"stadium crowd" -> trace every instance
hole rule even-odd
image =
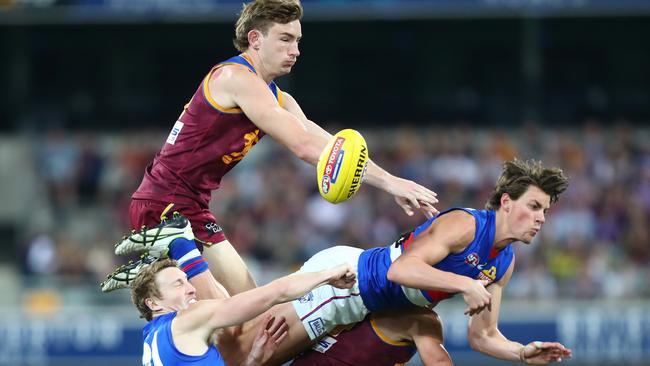
[[[542,159],[546,164],[561,166],[571,179],[570,187],[554,208],[541,233],[529,247],[516,246],[517,271],[506,291],[508,298],[532,299],[650,298],[650,205],[650,129],[636,127],[623,121],[608,125],[596,120],[587,120],[580,127],[550,128],[530,123],[510,128],[476,128],[469,123],[435,124],[425,128],[419,126],[360,130],[367,139],[371,158],[393,173],[419,182],[438,192],[440,210],[454,206],[482,207],[499,172],[502,161],[516,157]],[[21,233],[20,255],[22,272],[33,279],[56,277],[65,284],[96,283],[109,273],[118,259],[112,253],[113,244],[129,230],[127,212],[130,195],[140,182],[145,165],[159,148],[166,132],[85,133],[71,134],[53,130],[34,143],[32,159],[25,164],[33,168],[43,184],[41,193],[51,218]],[[225,178],[213,201],[217,219],[260,283],[290,272],[317,251],[336,244],[370,247],[389,244],[401,232],[418,224],[424,217],[407,217],[390,198],[367,186],[348,202],[333,206],[319,197],[313,168],[294,158],[274,142],[262,140],[247,159]]]

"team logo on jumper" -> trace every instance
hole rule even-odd
[[[478,274],[477,279],[482,280],[488,280],[490,283],[496,279],[497,272],[497,268],[494,266],[492,266],[488,269],[484,269]]]
[[[480,259],[476,253],[470,253],[465,259],[465,263],[471,266],[476,267],[479,263]]]
[[[312,331],[315,335],[317,337],[318,337],[324,333],[325,333],[325,325],[322,319],[320,317],[315,319],[308,322],[309,325]]]
[[[255,144],[259,142],[260,139],[259,134],[260,130],[257,128],[254,132],[250,132],[245,134],[243,138],[244,145],[241,151],[235,151],[231,153],[222,156],[222,162],[228,165],[234,162],[242,160],[247,153],[252,149]]]
[[[219,225],[214,222],[206,222],[204,226],[207,232],[209,237],[222,231],[224,230],[219,226]]]
[[[184,125],[184,123],[180,121],[176,121],[166,141],[168,143],[172,145],[174,145],[178,136],[180,133]]]
[[[304,295],[299,298],[298,299],[299,302],[305,304],[303,303],[307,303],[311,301],[312,301],[314,296],[312,292],[310,292]]]
[[[332,347],[337,341],[336,339],[328,335],[323,338],[313,345],[312,348],[314,350],[321,353],[324,353]]]

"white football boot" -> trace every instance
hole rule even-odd
[[[163,219],[161,223],[156,226],[149,228],[143,226],[139,231],[133,230],[130,235],[124,236],[122,241],[115,246],[115,255],[123,255],[138,252],[146,252],[155,258],[163,258],[167,257],[169,246],[176,238],[184,238],[190,240],[194,240],[194,235],[189,220],[175,211],[172,219]]]
[[[118,289],[129,288],[136,277],[141,270],[157,260],[158,259],[151,256],[143,255],[140,260],[135,262],[131,261],[128,263],[117,268],[114,272],[107,276],[107,279],[100,284],[102,292],[110,292]]]

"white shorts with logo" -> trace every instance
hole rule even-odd
[[[358,283],[357,281],[351,289],[339,289],[329,285],[320,286],[309,293],[292,302],[295,310],[309,336],[312,340],[328,333],[337,326],[362,321],[369,312],[361,299]],[[344,263],[349,263],[356,273],[359,255],[364,251],[358,248],[343,246],[336,246],[322,251],[313,256],[302,266],[298,272],[315,272],[331,268]]]

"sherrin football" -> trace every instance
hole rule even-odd
[[[358,131],[351,129],[344,129],[333,136],[321,153],[319,159],[317,166],[317,175],[319,191],[322,196],[328,201],[335,204],[345,201],[354,195],[360,188],[366,170],[368,159],[368,151],[365,139]]]

